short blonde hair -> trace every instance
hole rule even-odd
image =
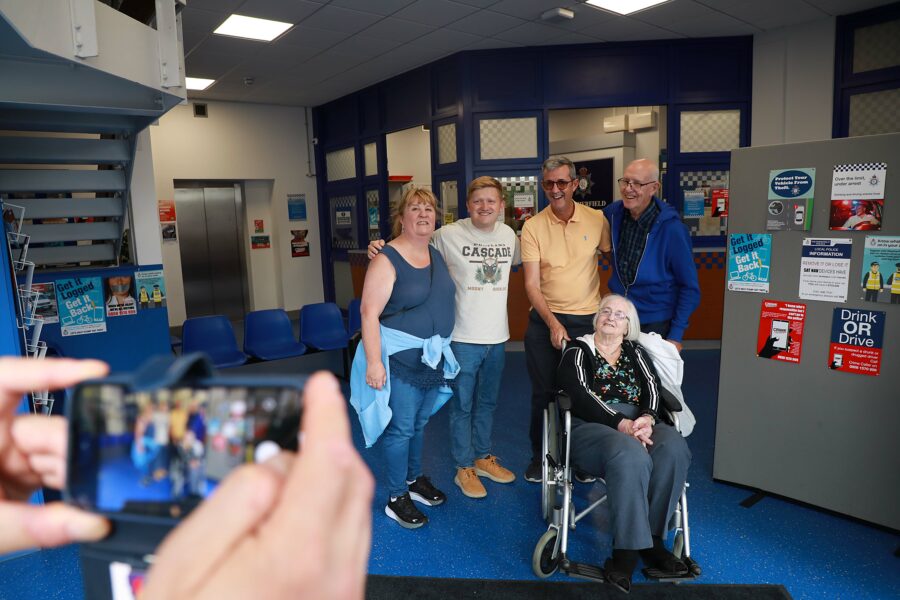
[[[595,331],[601,310],[605,308],[609,303],[616,299],[624,301],[627,307],[625,311],[628,319],[628,327],[625,339],[632,341],[637,341],[640,333],[640,323],[638,314],[636,308],[632,302],[623,296],[616,294],[608,294],[602,298],[597,312],[593,318],[592,324]]]
[[[505,200],[503,187],[499,180],[493,177],[487,176],[481,176],[471,181],[467,189],[467,202],[475,192],[481,189],[492,188],[497,190],[501,203]]]
[[[404,194],[400,200],[393,209],[391,216],[392,220],[392,238],[398,238],[402,232],[402,217],[406,207],[410,204],[421,203],[430,205],[438,213],[438,204],[437,199],[433,192],[425,188],[419,188],[411,186]]]

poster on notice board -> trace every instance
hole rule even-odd
[[[868,302],[879,302],[900,305],[900,236],[866,236],[860,281],[861,291],[860,298]]]
[[[727,287],[729,291],[768,293],[770,288],[770,275],[772,234],[729,234],[728,255],[728,276]]]
[[[834,308],[828,363],[829,369],[852,373],[874,376],[878,376],[880,372],[886,313],[882,311],[842,308]]]
[[[161,308],[166,306],[166,288],[162,270],[149,270],[135,272],[135,283],[137,290],[137,299],[141,310]]]
[[[106,332],[106,323],[102,282],[100,277],[73,278],[61,279],[56,280],[56,290],[61,332],[63,337]]]
[[[32,291],[38,293],[35,311],[35,317],[40,318],[44,324],[59,323],[59,317],[57,301],[54,282],[36,283],[32,284]]]
[[[766,229],[774,231],[793,230],[807,231],[811,227],[815,186],[815,168],[795,168],[770,170],[766,222]]]
[[[757,356],[768,359],[798,364],[801,358],[801,354],[806,312],[806,305],[801,303],[769,300],[764,300],[761,305],[757,343]]]
[[[864,230],[877,231],[881,229],[881,223],[883,219],[886,172],[886,163],[836,164],[833,171],[829,228],[833,230]]]
[[[800,277],[799,278],[799,298],[804,299],[838,302],[843,302],[847,300],[852,244],[852,239],[832,238],[807,238],[803,240]]]

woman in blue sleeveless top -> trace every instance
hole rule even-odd
[[[361,301],[362,339],[366,361],[365,380],[369,387],[379,390],[390,384],[390,419],[380,437],[387,465],[389,498],[384,512],[405,528],[417,528],[427,523],[427,517],[415,507],[413,500],[429,506],[441,504],[446,498],[422,472],[421,459],[424,428],[442,398],[447,362],[456,363],[449,348],[449,338],[453,330],[455,288],[443,258],[428,244],[436,224],[437,200],[430,190],[410,188],[402,197],[393,214],[393,240],[369,263]],[[416,345],[404,344],[405,349],[385,351],[385,347],[398,331],[405,340],[416,340]],[[389,355],[388,365],[384,365],[384,355]]]

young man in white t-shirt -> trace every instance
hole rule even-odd
[[[433,234],[432,243],[444,258],[456,287],[456,314],[451,346],[461,368],[455,382],[456,391],[450,402],[451,452],[458,468],[454,481],[465,495],[472,498],[484,498],[487,493],[479,475],[500,483],[514,482],[515,475],[499,464],[497,457],[491,454],[491,431],[505,360],[505,343],[509,338],[507,311],[507,296],[511,267],[521,262],[517,235],[511,228],[503,223],[504,201],[502,184],[494,178],[485,176],[474,179],[468,187],[466,205],[470,217],[441,227]],[[379,239],[369,245],[370,259],[384,245]]]

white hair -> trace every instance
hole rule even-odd
[[[626,313],[628,326],[625,338],[630,341],[637,341],[640,333],[640,323],[637,311],[633,303],[625,297],[617,294],[607,294],[601,301],[597,311],[593,318],[592,324],[595,331],[601,310],[614,300],[622,300],[626,305]]]

